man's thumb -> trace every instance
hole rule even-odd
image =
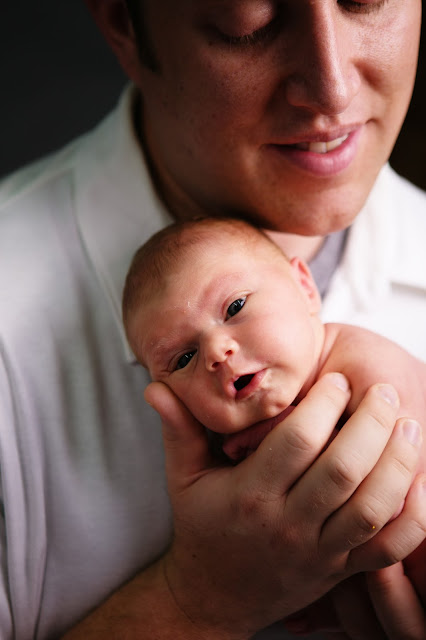
[[[159,414],[162,420],[163,436],[166,458],[166,467],[169,484],[176,490],[183,489],[199,478],[211,466],[211,459],[209,453],[207,436],[204,428],[192,415],[181,401],[175,395],[167,385],[159,382],[155,382],[148,385],[144,394],[146,400]]]

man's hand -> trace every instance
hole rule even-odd
[[[426,626],[425,609],[409,579],[405,574],[403,564],[400,562],[390,567],[365,574],[357,574],[339,584],[321,599],[285,621],[284,626],[290,631],[298,635],[306,635],[321,631],[331,640],[426,640]]]
[[[320,379],[294,411],[267,436],[255,453],[235,467],[218,466],[210,455],[204,430],[165,385],[153,382],[146,390],[146,399],[162,416],[169,490],[174,512],[175,535],[172,547],[163,561],[170,590],[178,606],[199,631],[200,639],[215,630],[224,638],[248,638],[258,630],[316,600],[340,581],[357,572],[376,569],[395,563],[411,552],[425,536],[426,520],[424,493],[412,491],[407,495],[418,458],[419,444],[407,435],[404,421],[399,421],[394,431],[398,402],[395,392],[387,385],[374,386],[331,444],[321,455],[351,395],[341,374],[329,374]],[[399,518],[383,529],[406,496],[406,505]]]

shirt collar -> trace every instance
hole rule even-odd
[[[336,281],[345,283],[345,296],[351,297],[356,308],[368,311],[382,304],[394,284],[426,290],[426,258],[421,247],[424,237],[424,231],[417,232],[413,227],[415,218],[410,218],[409,224],[404,218],[404,211],[410,211],[410,214],[419,213],[419,197],[417,189],[394,172],[388,164],[383,167],[365,204],[350,228],[347,245],[340,265],[335,274]],[[331,300],[325,299],[326,307],[331,306]],[[424,210],[424,193],[421,206]],[[337,291],[342,291],[338,286]]]
[[[128,344],[122,324],[121,300],[124,281],[132,257],[139,246],[158,230],[171,223],[172,219],[156,192],[134,129],[132,114],[137,94],[135,87],[128,87],[123,94],[117,108],[92,132],[85,139],[77,157],[75,173],[75,202],[77,218],[83,240],[97,276],[110,302],[113,314],[121,336],[126,361],[134,362],[134,356]]]

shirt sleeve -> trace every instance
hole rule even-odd
[[[0,491],[1,501],[0,524],[0,637],[4,640],[35,638],[41,598],[45,560],[44,542],[45,537],[44,514],[42,508],[42,494],[40,495],[40,480],[37,476],[39,452],[32,439],[31,429],[22,429],[23,419],[29,408],[19,380],[13,373],[13,366],[0,342]]]

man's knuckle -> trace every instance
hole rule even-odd
[[[412,539],[418,539],[420,540],[425,538],[426,532],[426,510],[422,510],[422,512],[417,514],[413,518],[409,528],[407,526],[406,534]]]
[[[384,543],[379,554],[379,563],[382,568],[388,567],[393,565],[402,560],[405,555],[403,551],[399,551],[397,545],[390,543]]]
[[[393,429],[395,422],[395,416],[393,411],[390,411],[390,406],[386,405],[383,407],[377,407],[371,408],[368,414],[371,426],[375,431],[384,432],[385,436],[388,438]]]
[[[337,412],[341,412],[344,407],[344,399],[341,392],[336,388],[332,390],[337,392],[333,393],[328,389],[324,394],[324,400],[334,408]]]
[[[292,424],[292,428],[288,429],[286,435],[286,442],[288,454],[291,455],[303,456],[312,452],[313,448],[313,444],[311,440],[307,438],[306,430]]]
[[[345,492],[358,485],[361,479],[359,471],[355,467],[344,460],[340,457],[335,457],[328,468],[328,474],[331,481],[338,489]]]
[[[403,456],[399,455],[399,457],[393,459],[392,463],[395,470],[397,474],[406,478],[411,477],[412,472],[416,462],[417,458],[413,456]]]
[[[379,514],[377,510],[367,503],[363,504],[356,514],[355,523],[356,528],[362,533],[372,534],[378,531],[382,528],[383,524],[383,517]]]
[[[267,506],[271,501],[271,496],[265,491],[258,488],[252,488],[252,490],[243,493],[234,504],[234,512],[237,512],[244,520],[256,518],[264,513]]]

